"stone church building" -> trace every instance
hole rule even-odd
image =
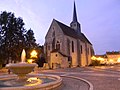
[[[47,33],[45,39],[44,50],[48,64],[50,68],[65,68],[70,67],[85,66],[89,65],[91,62],[91,58],[94,53],[93,47],[91,43],[81,31],[81,26],[77,19],[77,16],[75,3],[74,1],[73,18],[73,19],[69,26],[66,25],[61,22],[54,19],[53,20]]]

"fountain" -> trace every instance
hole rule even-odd
[[[25,62],[26,58],[26,54],[24,49],[23,49],[21,57],[21,62],[20,63],[12,64],[11,63],[6,65],[6,69],[7,68],[12,72],[17,75],[19,79],[25,79],[26,75],[27,74],[33,71],[34,67],[38,65],[35,63],[30,64]]]
[[[7,67],[13,74],[14,75],[10,75],[0,76],[0,90],[17,90],[15,89],[22,90],[41,90],[46,89],[44,90],[48,89],[47,90],[55,88],[59,86],[60,86],[60,85],[62,81],[62,79],[58,76],[54,75],[40,74],[30,74],[34,69],[37,65],[36,63],[28,64],[30,63],[25,62],[26,58],[26,54],[24,48],[21,55],[21,61],[22,62],[13,64],[11,63],[6,65],[6,69]]]

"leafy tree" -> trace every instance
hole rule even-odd
[[[30,29],[26,32],[25,36],[26,48],[28,59],[30,56],[30,54],[32,50],[37,48],[38,46],[36,43],[36,39],[35,39],[33,30],[31,29]]]
[[[19,50],[20,44],[19,46],[20,41],[19,43],[20,39],[23,43],[25,41],[24,36],[24,34],[26,30],[24,28],[24,23],[22,19],[23,18],[18,17],[20,18],[16,18],[13,13],[4,11],[4,13],[3,11],[1,15],[0,13],[0,24],[2,28],[0,32],[2,33],[0,33],[1,39],[1,43],[2,41],[1,47],[4,51],[5,52],[1,51],[1,56],[2,56],[4,52],[5,56],[4,54],[6,60],[7,59],[8,61],[9,57],[12,57],[12,59],[17,59],[15,58],[19,59],[18,56],[19,58],[18,54],[19,55],[21,48]],[[22,47],[24,47],[23,45],[25,44],[22,44]]]
[[[35,47],[37,44],[34,42],[36,41],[34,35],[33,30],[29,29],[31,30],[28,30],[28,31],[24,28],[24,24],[25,25],[22,19],[23,18],[18,17],[17,19],[14,15],[14,13],[3,11],[2,13],[1,11],[0,18],[0,55],[1,59],[0,59],[1,61],[5,60],[8,61],[10,56],[12,60],[20,60],[20,55],[23,48],[27,49]],[[25,32],[27,31],[27,33]]]
[[[28,48],[34,48],[36,45],[36,39],[35,39],[33,30],[29,29],[26,34],[25,36],[26,38],[26,43]]]
[[[99,66],[100,65],[100,61],[96,60],[92,60],[91,64],[89,65],[92,66]]]
[[[38,67],[43,67],[44,63],[46,63],[46,59],[45,58],[43,46],[38,45],[37,49],[38,55],[38,60],[37,58],[36,62],[38,65]]]

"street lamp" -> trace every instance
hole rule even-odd
[[[30,53],[30,59],[26,60],[29,62],[27,63],[32,63],[36,60],[35,59],[39,58],[37,57],[38,53],[34,50]]]
[[[37,52],[34,50],[33,50],[30,55],[31,55],[30,58],[37,58]]]

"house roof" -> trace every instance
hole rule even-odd
[[[93,56],[98,57],[107,58],[106,54],[102,55],[95,55]]]
[[[78,39],[83,40],[81,41],[87,42],[92,45],[91,43],[82,32],[81,35],[78,35],[76,31],[70,27],[54,19],[60,27],[65,35]]]
[[[52,53],[56,53],[56,52],[60,53],[63,57],[67,57],[69,56],[65,55],[58,50],[59,49],[55,49],[50,52]]]
[[[113,51],[111,52],[106,52],[107,55],[120,55],[120,51]]]

